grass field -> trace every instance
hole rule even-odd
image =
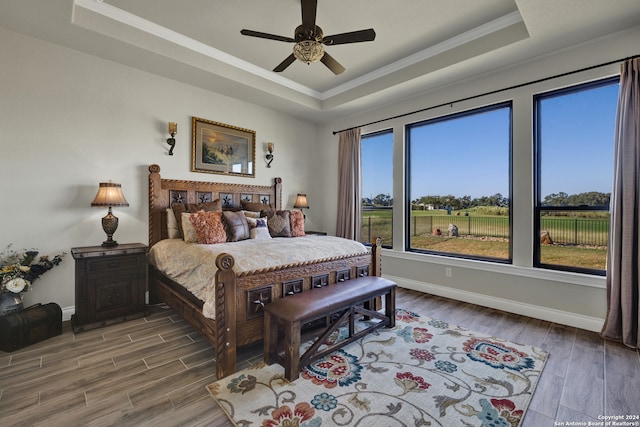
[[[451,216],[444,211],[412,211],[411,224],[411,248],[473,256],[505,259],[509,258],[509,225],[508,217],[497,215],[478,215],[452,212]],[[555,244],[551,245],[541,245],[541,263],[547,264],[597,269],[604,269],[606,261],[606,246],[608,227],[608,219],[558,216],[544,216],[543,227],[548,230]],[[363,210],[362,240],[370,241],[372,236],[381,236],[384,245],[390,245],[392,241],[392,211],[388,209]],[[449,223],[455,224],[459,231],[459,237],[447,237]],[[441,231],[443,236],[434,236],[432,231],[438,227]]]

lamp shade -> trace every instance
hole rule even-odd
[[[91,206],[106,206],[110,207],[115,206],[130,206],[123,194],[120,184],[108,182],[108,183],[103,182],[99,184],[99,189],[94,199],[91,204]]]
[[[308,202],[306,194],[302,194],[298,193],[297,196],[294,206],[294,208],[309,208]]]

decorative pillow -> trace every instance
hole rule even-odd
[[[182,221],[181,221],[183,232],[183,239],[185,243],[197,243],[198,241],[197,234],[195,229],[190,219],[191,214],[185,212],[181,214]]]
[[[305,232],[304,227],[305,220],[303,212],[295,210],[291,210],[290,212],[291,232],[291,236],[294,237],[305,236]]]
[[[249,202],[245,200],[241,200],[241,205],[243,210],[256,212],[267,211],[272,211],[273,207],[271,205],[258,202]]]
[[[242,211],[247,218],[260,218],[261,216],[261,212],[259,211],[248,211],[244,210]]]
[[[259,219],[254,219],[256,225],[251,228],[250,233],[251,239],[270,239],[272,238],[269,232],[266,219],[263,218]]]
[[[267,216],[267,224],[269,232],[272,237],[291,237],[290,212],[287,210],[279,210],[277,211],[271,211]]]
[[[227,236],[222,219],[222,212],[200,211],[195,213],[191,213],[189,219],[192,224],[197,236],[197,242],[201,244],[208,244],[223,243],[227,241]]]
[[[180,232],[178,226],[178,222],[174,213],[171,208],[166,208],[166,219],[168,235],[168,239],[177,239],[181,238]]]
[[[222,205],[220,199],[215,200],[210,202],[206,202],[194,204],[173,203],[172,208],[176,219],[181,218],[182,213],[192,213],[200,211],[222,211]],[[180,237],[184,237],[183,225],[183,221],[177,221]]]
[[[223,214],[226,227],[228,241],[233,242],[248,239],[250,236],[250,231],[248,223],[244,213],[240,211],[236,212],[228,211],[224,211]]]

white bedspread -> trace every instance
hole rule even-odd
[[[215,293],[214,286],[216,269],[215,260],[219,253],[227,253],[233,256],[235,261],[233,269],[236,273],[240,273],[281,266],[338,257],[367,253],[368,249],[359,242],[338,237],[310,235],[302,237],[288,238],[276,238],[263,240],[251,239],[237,242],[207,245],[185,243],[179,239],[165,239],[155,244],[150,250],[148,256],[148,262],[170,278],[184,286],[199,299],[204,302],[203,311],[204,317],[215,319],[214,301]]]

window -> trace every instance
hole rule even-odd
[[[535,107],[536,187],[534,265],[538,267],[604,275],[605,269],[609,224],[609,205],[613,174],[614,132],[619,80],[615,78],[572,87],[536,96]]]
[[[392,214],[393,200],[393,133],[391,129],[361,136],[362,182],[362,220],[361,239],[366,244],[371,243],[373,237],[381,237],[383,247],[392,247],[392,228],[393,218]]]
[[[407,233],[408,250],[478,259],[485,259],[507,262],[511,259],[510,193],[511,189],[510,167],[511,161],[511,102],[492,106],[413,124],[407,126],[407,166],[408,170]]]

